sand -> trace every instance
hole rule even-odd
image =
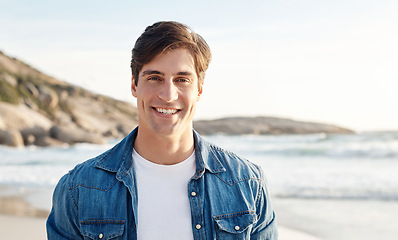
[[[44,218],[23,217],[19,216],[7,215],[0,215],[0,224],[1,238],[9,240],[19,240],[23,239],[40,240],[46,239],[45,220]]]
[[[274,204],[279,218],[278,223],[285,226],[305,232],[308,232],[321,238],[327,240],[353,240],[372,239],[393,240],[397,239],[398,231],[396,224],[398,221],[398,201],[378,199],[320,199],[276,198]]]

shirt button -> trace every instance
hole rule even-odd
[[[196,192],[192,191],[194,192],[191,192],[191,196],[194,197],[197,195]]]
[[[103,234],[101,232],[99,235],[99,239],[102,239],[103,238]]]
[[[234,228],[237,232],[238,230],[239,232],[240,228],[239,226],[235,226]]]
[[[196,227],[197,230],[201,229],[202,226],[199,224],[197,224]]]

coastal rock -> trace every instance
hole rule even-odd
[[[9,146],[16,147],[24,146],[24,142],[22,137],[19,131],[11,129],[12,130],[1,130],[0,128],[0,145],[5,145]]]
[[[126,135],[130,133],[135,127],[135,126],[130,123],[131,124],[126,123],[124,124],[118,124],[116,128],[122,135]],[[126,121],[127,123],[127,120]]]
[[[6,82],[12,86],[15,87],[17,86],[17,79],[16,81],[15,77],[11,76],[10,74],[4,73],[0,73],[0,79],[4,80]]]
[[[88,132],[73,125],[68,125],[70,126],[53,126],[50,130],[50,137],[51,137],[59,141],[64,142],[69,144],[80,143],[84,142],[96,144],[104,144],[105,140],[101,135],[93,133]]]
[[[48,118],[42,114],[29,108],[26,106],[21,104],[19,105],[15,105],[3,102],[0,102],[0,116],[4,124],[8,129],[12,129],[21,130],[26,128],[37,127],[41,127],[45,129],[49,129],[52,125],[52,121]]]
[[[39,97],[40,93],[38,89],[37,89],[35,85],[30,82],[28,82],[25,84],[25,88],[31,93],[29,94],[33,94],[31,95],[36,98]]]
[[[62,146],[67,144],[65,143],[55,139],[48,136],[46,136],[38,139],[35,139],[34,145],[43,147],[52,146]]]
[[[49,130],[42,127],[40,127],[36,126],[36,127],[27,128],[23,129],[20,131],[24,141],[25,146],[26,145],[30,145],[35,144],[33,145],[43,146],[44,139],[48,137],[49,137]]]
[[[72,118],[71,114],[66,113],[61,111],[56,111],[54,114],[54,119],[53,121],[54,125],[65,125],[74,124]]]
[[[79,97],[75,97],[68,100],[68,103],[71,108],[71,112],[74,122],[80,127],[89,132],[98,133],[105,136],[109,136],[109,134],[119,136],[120,134],[127,135],[137,124],[137,115],[134,107],[125,103],[123,106],[124,110],[118,103],[112,104],[107,104],[103,100],[99,101],[98,98],[94,99]],[[128,132],[124,130],[128,128]],[[115,132],[116,129],[118,133]]]
[[[59,102],[57,93],[49,88],[45,86],[40,86],[38,90],[39,90],[39,94],[38,99],[43,105],[48,106],[53,109],[57,106],[58,102]]]
[[[3,119],[2,118],[1,116],[0,118],[0,129],[6,129],[7,126],[6,125]]]
[[[31,100],[31,99],[26,98],[24,99],[23,100],[24,105],[31,109],[35,111],[38,111],[39,109],[36,103]]]
[[[104,133],[104,136],[107,137],[111,137],[115,138],[119,137],[119,131],[115,128],[111,129],[110,129]]]
[[[109,125],[104,117],[105,113],[105,109],[101,106],[100,102],[89,99],[82,97],[74,97],[68,100],[68,104],[71,108],[71,113],[74,118],[74,122],[81,127],[87,130],[87,131],[94,132],[98,131],[105,132],[109,131]]]

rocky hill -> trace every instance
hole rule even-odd
[[[0,145],[18,146],[29,145],[46,146],[51,145],[72,144],[80,142],[99,143],[104,143],[107,137],[121,138],[128,134],[137,124],[137,110],[133,105],[102,95],[97,94],[46,75],[17,59],[9,57],[0,51]],[[349,133],[353,131],[336,126],[317,123],[300,122],[287,119],[264,117],[249,118],[238,117],[194,122],[195,129],[200,133],[205,135],[214,134],[226,134],[230,135],[245,134],[284,134],[327,133]]]
[[[233,117],[229,118],[226,118],[214,120],[198,121],[194,122],[194,128],[203,135],[216,134],[236,135],[245,134],[270,134],[274,135],[285,134],[301,134],[324,133],[353,133],[353,131],[348,129],[333,125],[318,123],[298,121],[287,119],[271,117]]]
[[[122,137],[129,133],[137,124],[137,111],[131,104],[113,99],[109,97],[93,93],[82,88],[56,79],[42,73],[30,66],[17,59],[9,57],[0,51],[0,144],[13,146],[34,145],[43,146],[67,143],[71,144],[79,142],[101,143],[105,142],[105,137]]]

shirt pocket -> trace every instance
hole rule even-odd
[[[122,239],[124,231],[125,225],[125,220],[100,219],[102,220],[89,219],[91,220],[86,220],[81,222],[81,229],[84,239],[99,240],[118,239]]]
[[[242,211],[244,212],[239,212],[214,216],[212,217],[215,221],[216,225],[216,239],[230,240],[231,239],[250,239],[250,233],[254,223],[257,221],[257,217],[254,211]]]

